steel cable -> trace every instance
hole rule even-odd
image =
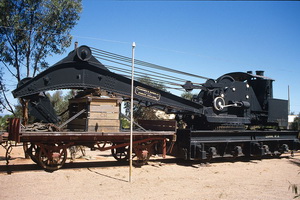
[[[185,72],[184,72],[177,70],[169,68],[154,64],[146,62],[136,59],[135,60],[135,64],[143,66],[157,69],[170,72],[179,74],[189,76],[195,77],[203,79],[210,79],[210,78]],[[105,56],[113,58],[120,61],[131,63],[131,58],[113,53],[95,48],[91,47],[92,50],[101,54]]]
[[[151,78],[151,79],[156,81],[160,84],[170,85],[174,86],[181,86],[180,84],[173,82],[167,81],[164,79],[154,78],[155,76],[154,77],[146,73],[140,72],[141,71],[136,71],[135,73],[138,78],[147,78],[147,77]],[[105,65],[104,65],[106,68],[111,69],[118,72],[124,73],[126,74],[118,74],[129,78],[131,77],[131,70],[121,68],[113,66]],[[99,65],[99,63],[95,62],[91,62],[94,64]],[[167,87],[170,88],[171,90],[171,87]]]
[[[150,73],[156,74],[163,75],[165,79],[166,78],[171,79],[175,81],[179,81],[183,82],[187,81],[187,80],[176,77],[170,75],[164,74],[158,72],[145,69],[139,67],[135,67],[135,69],[137,69],[149,72]],[[131,65],[126,64],[119,62],[114,61],[107,58],[105,58],[101,55],[99,55],[96,53],[95,57],[101,59],[118,64],[131,68]],[[116,60],[121,61],[123,60],[119,60],[118,59]]]
[[[175,83],[172,82],[166,81],[164,79],[160,79],[158,78],[163,78],[165,77],[157,76],[145,73],[139,71],[135,71],[135,74],[138,74],[145,77],[150,77],[154,79],[159,81],[162,82],[163,82],[174,85],[180,85]],[[107,68],[122,72],[129,74],[131,74],[131,70],[129,70],[125,69],[112,66],[106,65],[104,66],[107,67]],[[152,77],[157,77],[155,78]]]

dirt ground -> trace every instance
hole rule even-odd
[[[278,159],[247,160],[244,158],[240,158],[234,162],[230,159],[217,159],[213,162],[209,164],[191,163],[170,157],[165,159],[152,157],[148,164],[140,168],[133,168],[132,175],[132,183],[129,182],[129,168],[126,163],[121,164],[114,160],[109,151],[103,152],[86,150],[86,156],[78,159],[71,163],[69,158],[63,168],[57,171],[50,173],[39,168],[29,159],[24,159],[21,145],[13,148],[10,162],[8,168],[4,157],[5,153],[4,148],[0,147],[0,200],[13,199],[62,199],[66,200],[71,199],[173,199],[180,200],[205,199],[209,200],[220,199],[243,199],[247,200],[262,199],[276,199],[280,200],[289,199],[293,199],[294,194],[289,189],[290,184],[300,184],[300,153],[296,153],[294,158],[289,157],[289,153]]]

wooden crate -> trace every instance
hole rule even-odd
[[[68,125],[68,129],[73,130],[79,130],[93,132],[120,132],[120,117],[119,119],[120,111],[120,105],[123,99],[119,98],[114,98],[92,97],[85,97],[83,98],[73,99],[69,100],[70,117],[74,116],[75,114],[79,112],[83,109],[86,109],[86,111],[78,117],[70,122]]]

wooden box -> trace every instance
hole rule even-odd
[[[98,97],[83,97],[85,98],[69,99],[69,112],[70,118],[81,111],[81,110],[85,109],[85,112],[69,123],[67,128],[71,130],[78,130],[92,132],[120,132],[120,117],[119,119],[120,111],[120,105],[123,99],[119,98],[112,98],[106,97],[108,98]]]

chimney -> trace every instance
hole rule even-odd
[[[256,75],[260,76],[264,76],[264,71],[258,70],[260,71],[256,71]]]

